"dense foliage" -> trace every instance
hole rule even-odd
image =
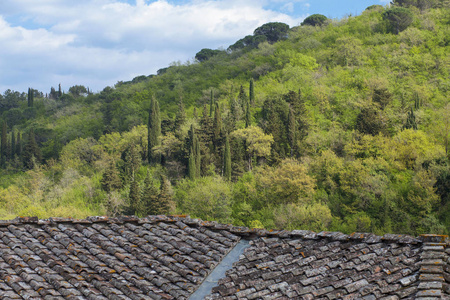
[[[175,63],[154,75],[137,77],[130,82],[120,82],[94,95],[85,86],[73,86],[65,93],[60,86],[46,94],[30,88],[27,94],[8,90],[0,97],[0,117],[1,131],[0,218],[12,218],[19,215],[84,217],[88,215],[147,214],[181,213],[205,219],[254,227],[344,231],[397,232],[414,234],[450,232],[450,163],[449,159],[450,117],[450,11],[446,1],[435,0],[426,5],[424,1],[396,1],[389,7],[372,6],[360,15],[336,21],[317,16],[309,18],[312,23],[290,29],[283,23],[269,23],[229,47],[228,51],[204,49],[197,53],[196,62]]]

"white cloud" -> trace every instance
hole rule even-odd
[[[256,27],[271,21],[284,22],[292,26],[299,24],[300,20],[278,12],[264,9],[264,1],[213,0],[194,0],[179,4],[160,0],[151,2],[140,0],[134,5],[116,0],[88,0],[68,1],[46,0],[2,0],[0,20],[0,65],[2,69],[0,76],[0,91],[10,88],[25,91],[30,85],[45,92],[60,82],[65,89],[76,84],[88,85],[94,90],[99,90],[120,80],[128,80],[137,75],[155,73],[157,69],[165,67],[172,61],[185,61],[191,58],[202,48],[210,48],[227,47],[238,39],[253,32]]]

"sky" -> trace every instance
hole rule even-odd
[[[9,89],[25,93],[30,87],[46,93],[60,84],[65,92],[73,85],[83,85],[92,91],[97,92],[108,86],[113,86],[119,81],[128,81],[139,75],[156,74],[157,70],[168,66],[174,62],[193,62],[196,53],[203,48],[224,49],[246,35],[252,34],[257,27],[269,22],[282,22],[292,26],[298,26],[307,15],[319,13],[331,18],[339,19],[349,15],[358,15],[367,7],[374,4],[387,5],[390,0],[177,0],[10,0],[0,0],[0,94]]]

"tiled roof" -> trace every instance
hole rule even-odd
[[[450,299],[450,242],[445,236],[427,235],[416,238],[408,236],[387,234],[382,237],[371,234],[357,234],[347,235],[335,232],[279,231],[254,230],[192,219],[182,216],[151,216],[144,218],[125,217],[117,218],[93,217],[85,220],[21,218],[9,221],[0,221],[0,299],[187,299],[200,285],[206,277],[241,239],[251,240],[250,246],[206,298],[213,299]]]

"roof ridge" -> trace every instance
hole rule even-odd
[[[199,219],[193,219],[188,215],[150,215],[142,218],[135,216],[120,216],[116,217],[100,216],[91,216],[84,219],[66,218],[56,217],[45,219],[40,219],[37,217],[20,217],[10,220],[0,220],[0,227],[23,224],[38,224],[43,225],[47,224],[68,223],[72,223],[77,224],[82,223],[86,224],[93,223],[124,223],[135,222],[140,224],[145,223],[151,223],[164,222],[173,223],[181,221],[187,225],[195,227],[204,227],[213,230],[225,230],[243,238],[253,239],[263,237],[270,237],[293,238],[298,237],[309,240],[314,240],[324,238],[334,241],[359,241],[371,244],[381,242],[404,244],[417,244],[436,240],[450,247],[450,239],[445,235],[426,234],[415,237],[405,234],[393,234],[389,233],[379,236],[373,233],[364,233],[356,232],[349,234],[345,234],[340,232],[322,231],[317,233],[309,230],[270,230],[258,228],[252,228],[235,226],[230,224],[222,224],[215,221],[206,221]]]

